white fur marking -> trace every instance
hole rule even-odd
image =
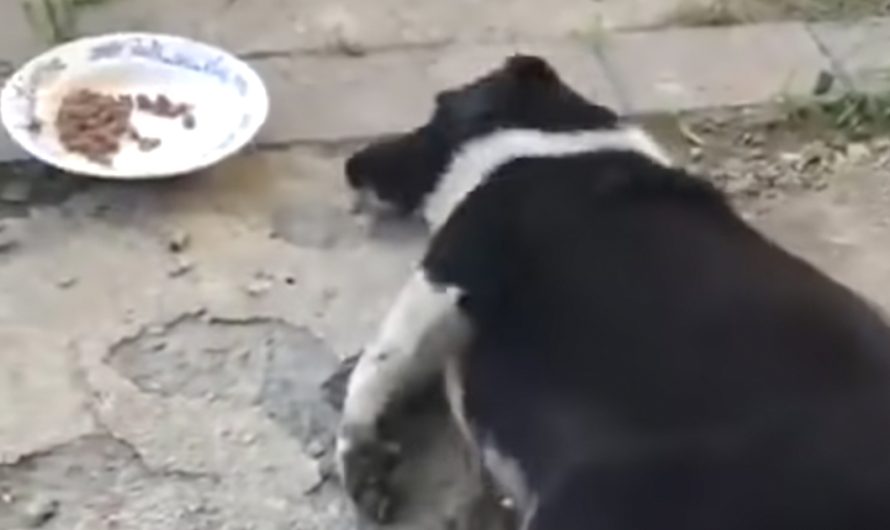
[[[494,479],[498,486],[506,496],[508,501],[512,502],[514,509],[524,515],[534,503],[535,493],[530,489],[524,473],[518,461],[500,451],[490,439],[482,443],[482,454],[484,465]]]
[[[605,151],[629,151],[642,154],[663,165],[671,165],[670,159],[651,137],[642,129],[626,127],[626,128],[594,130],[566,133],[558,133],[519,129],[498,131],[468,143],[454,156],[446,172],[441,176],[438,186],[428,197],[423,210],[424,216],[433,229],[439,228],[465,196],[498,168],[516,159],[525,158],[565,157],[572,155]]]
[[[362,355],[350,379],[343,414],[344,433],[371,429],[384,413],[390,401],[413,386],[440,372],[444,358],[460,348],[468,333],[456,306],[457,292],[453,289],[440,289],[430,283],[422,270],[416,270],[402,290],[383,322],[376,337]]]
[[[445,371],[444,384],[446,397],[451,414],[459,430],[470,448],[475,450],[473,433],[466,415],[464,404],[464,390],[462,382],[461,365],[461,355],[457,352],[453,352],[445,361]]]

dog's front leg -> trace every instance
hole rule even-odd
[[[391,496],[386,479],[396,460],[398,450],[392,443],[382,438],[379,429],[380,421],[399,405],[404,397],[440,373],[445,357],[463,346],[468,336],[468,330],[457,309],[457,292],[431,284],[422,270],[417,270],[403,289],[384,320],[376,336],[364,350],[350,378],[343,409],[343,418],[337,442],[338,466],[347,490],[363,513],[379,521],[388,519],[391,514]]]

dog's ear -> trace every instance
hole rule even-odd
[[[546,60],[538,56],[524,55],[515,55],[507,59],[504,68],[518,80],[545,83],[549,83],[558,81],[558,74]]]
[[[503,267],[508,262],[509,240],[506,230],[506,204],[499,202],[496,194],[486,193],[477,187],[452,214],[447,221],[438,231],[431,242],[422,265],[432,281],[437,284],[455,286],[471,296],[487,297],[496,296],[507,274]]]

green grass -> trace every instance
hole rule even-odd
[[[68,41],[77,36],[77,18],[78,10],[85,7],[99,5],[109,0],[19,0],[31,27],[45,40],[52,45]]]
[[[837,130],[852,139],[860,139],[876,135],[884,135],[890,133],[890,92],[878,93],[865,93],[853,92],[836,99],[805,103],[788,100],[783,102],[786,118],[793,123],[806,122]]]

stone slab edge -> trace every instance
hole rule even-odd
[[[890,70],[890,55],[883,53],[851,53],[850,42],[858,35],[858,45],[870,50],[881,49],[881,42],[890,42],[890,17],[878,17],[855,22],[806,24],[801,22],[758,24],[720,28],[670,28],[653,31],[618,33],[602,36],[592,43],[577,40],[551,41],[553,45],[586,46],[590,48],[591,73],[606,77],[597,81],[611,97],[608,102],[628,115],[669,113],[732,106],[766,104],[773,102],[776,95],[761,91],[753,98],[739,97],[738,91],[712,90],[707,97],[668,98],[655,96],[646,101],[633,101],[635,94],[645,94],[647,88],[632,85],[652,82],[645,73],[634,68],[645,69],[645,57],[634,58],[634,53],[656,54],[679,39],[705,43],[732,40],[729,34],[757,34],[764,31],[787,33],[788,40],[798,44],[785,51],[784,63],[797,62],[814,71],[796,72],[800,77],[816,79],[823,69],[836,78],[835,90],[840,93],[856,90],[890,90],[890,75],[884,82],[876,83],[874,75],[869,75],[864,82],[862,72],[871,72],[880,68]],[[346,120],[332,127],[328,125],[315,131],[304,123],[299,130],[288,131],[288,125],[279,123],[266,127],[276,129],[272,143],[303,142],[330,142],[339,139],[357,139],[398,132],[406,120],[382,120],[379,127],[364,125],[357,130]],[[682,69],[683,83],[701,86],[705,93],[715,84],[732,86],[733,69],[721,68],[728,77],[715,79],[712,68],[703,62],[698,67]],[[26,159],[26,154],[12,143],[5,131],[0,131],[0,163]],[[646,41],[646,45],[623,57],[620,63],[615,63],[615,54],[610,51],[611,42]],[[472,56],[477,48],[481,56],[490,56],[491,44],[467,44],[460,46],[460,55]],[[427,79],[414,84],[424,94],[412,94],[413,101],[431,98],[434,88]],[[289,56],[251,60],[261,71],[266,61],[299,60],[304,56],[297,54]],[[798,83],[788,95],[799,97],[813,95],[808,85]],[[760,76],[778,78],[783,72],[763,70]],[[454,53],[454,47],[446,46],[436,52],[444,55]],[[389,54],[410,54],[415,52],[410,49],[382,52]],[[352,61],[373,61],[375,54]],[[373,83],[364,83],[364,89],[373,91]],[[785,37],[777,34],[773,39],[779,43]],[[722,62],[727,60],[718,54],[713,60]],[[324,80],[319,80],[319,90],[324,90]],[[342,61],[342,57],[332,56],[331,61]],[[324,56],[314,55],[314,60],[325,60]],[[802,33],[809,42],[801,43]],[[801,54],[798,62],[793,53]]]

